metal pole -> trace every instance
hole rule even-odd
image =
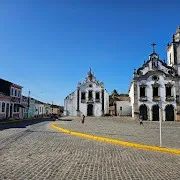
[[[27,118],[29,118],[29,113],[30,101],[30,90],[28,93],[28,105]]]
[[[163,117],[162,110],[162,105],[160,105],[160,114],[161,112],[160,116],[161,114],[159,121],[159,125],[160,139],[160,147],[162,147],[162,115]]]
[[[159,126],[160,130],[160,147],[162,147],[162,108],[161,111],[161,117],[159,122],[160,122]]]

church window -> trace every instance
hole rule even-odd
[[[152,75],[152,80],[157,81],[159,79],[158,76],[154,75],[153,77]]]
[[[89,91],[88,96],[89,100],[92,100],[93,98],[92,91]]]
[[[85,100],[85,92],[81,92],[81,100]]]
[[[155,97],[159,96],[159,95],[158,91],[159,87],[153,87],[153,97]]]
[[[98,92],[96,92],[96,100],[100,100],[100,93]]]
[[[171,95],[171,89],[173,89],[169,86],[166,86],[166,97],[170,97]]]
[[[140,97],[145,97],[145,87],[141,86],[143,87],[140,87]]]
[[[89,84],[90,89],[92,86],[92,84]]]

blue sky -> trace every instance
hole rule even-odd
[[[0,77],[24,86],[23,91],[26,96],[30,89],[32,96],[46,102],[52,102],[63,105],[64,97],[76,88],[78,82],[84,79],[90,66],[99,80],[103,81],[107,90],[110,92],[115,88],[121,93],[127,93],[132,76],[133,69],[142,65],[152,51],[151,45],[152,41],[157,43],[156,49],[162,59],[166,59],[166,47],[177,27],[180,23],[180,2],[173,0],[169,1],[151,0],[128,0],[124,1],[118,0],[22,0],[0,0]]]

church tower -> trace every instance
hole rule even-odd
[[[176,92],[176,97],[177,107],[177,111],[178,119],[180,119],[180,25],[177,29],[175,34],[173,34],[173,38],[171,43],[169,45],[168,43],[167,52],[168,65],[173,67],[176,71],[176,86],[175,84]]]
[[[168,43],[167,52],[168,65],[174,67],[176,70],[178,75],[180,76],[180,25],[177,29],[175,34],[173,34],[172,42],[169,45]]]

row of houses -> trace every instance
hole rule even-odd
[[[171,43],[168,43],[167,50],[167,62],[166,62],[160,58],[157,52],[155,52],[155,44],[152,44],[153,48],[153,52],[149,56],[146,61],[143,61],[143,65],[138,68],[137,70],[135,69],[133,74],[133,78],[130,85],[129,92],[126,94],[118,94],[116,90],[109,96],[107,91],[104,86],[104,83],[98,81],[94,75],[90,70],[84,82],[79,83],[75,91],[66,97],[64,101],[65,115],[77,116],[81,114],[88,116],[100,116],[105,115],[126,116],[128,115],[138,119],[140,117],[144,120],[157,121],[161,120],[166,121],[180,121],[180,28],[179,26],[173,36]]]
[[[2,79],[0,79],[0,119],[18,119],[31,118],[47,116],[52,115],[61,115],[63,112],[63,107],[57,105],[45,103],[38,100],[34,98],[25,96],[22,95],[22,86],[16,84],[6,80]]]

